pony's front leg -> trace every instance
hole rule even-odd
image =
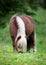
[[[16,52],[17,50],[16,49],[15,38],[12,36],[11,36],[13,44],[13,51]]]

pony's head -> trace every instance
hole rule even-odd
[[[19,35],[15,41],[16,43],[18,53],[19,52],[26,52],[27,48],[27,42],[26,37],[22,36],[24,35]]]

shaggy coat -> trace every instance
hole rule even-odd
[[[22,16],[19,16],[23,21],[25,25],[25,30],[27,42],[27,51],[30,51],[30,48],[33,48],[33,51],[36,51],[36,37],[35,28],[35,24],[33,18],[30,16],[26,16],[28,15],[24,16],[26,15]],[[10,25],[10,33],[12,40],[13,44],[13,48],[15,52],[17,49],[15,41],[17,34],[19,26],[18,26],[15,15],[14,17],[11,18]],[[18,41],[21,37],[20,37],[16,40]],[[21,25],[21,24],[20,23],[20,25]]]

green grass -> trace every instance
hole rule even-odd
[[[9,30],[9,25],[7,24],[6,28],[2,29],[0,29],[0,65],[46,65],[46,10],[44,10],[41,8],[40,8],[36,11],[35,12],[36,16],[35,14],[34,18],[36,21],[35,20],[36,24],[36,32],[37,36],[36,41],[37,39],[36,43],[37,41],[37,51],[38,52],[34,53],[31,51],[30,53],[26,52],[27,53],[21,53],[13,52],[12,42],[10,37]],[[10,18],[10,16],[8,13],[8,17],[7,15],[6,20],[5,19],[5,18],[2,20],[8,21],[6,22],[8,22]]]
[[[41,53],[22,53],[24,54],[19,53],[15,53],[11,52],[13,53],[1,53],[0,56],[0,64],[3,65],[46,65],[46,55]]]

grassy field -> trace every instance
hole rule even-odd
[[[44,10],[41,8],[40,8],[36,11],[35,12],[36,15],[32,17],[37,21],[35,21],[36,23],[36,31],[37,39],[36,37],[37,42],[36,40],[37,46],[37,51],[38,52],[34,53],[32,51],[29,53],[19,53],[13,52],[12,42],[10,37],[9,30],[9,25],[7,24],[6,28],[2,29],[0,29],[0,65],[46,65],[46,10]],[[8,15],[3,19],[1,20],[4,21],[9,22],[9,20],[11,16],[9,15]]]

